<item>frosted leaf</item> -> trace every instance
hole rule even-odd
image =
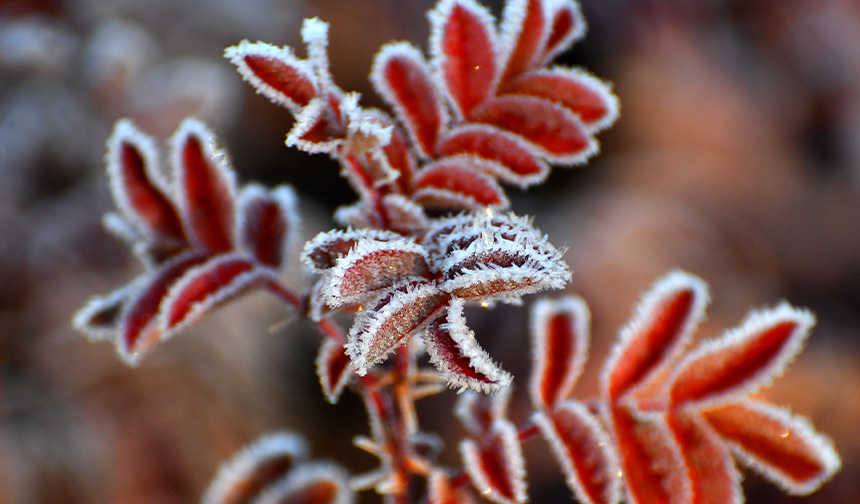
[[[342,120],[332,106],[333,101],[339,106],[339,98],[332,96],[323,96],[312,99],[306,107],[296,116],[294,125],[288,134],[285,143],[288,147],[294,147],[309,153],[332,153],[341,145],[346,138],[347,132]]]
[[[516,428],[513,423],[507,420],[497,420],[493,425],[491,431],[480,440],[466,439],[461,442],[460,449],[463,460],[463,464],[475,487],[484,497],[498,504],[508,504],[523,503],[528,500],[524,459]]]
[[[544,49],[550,30],[550,17],[546,0],[508,0],[505,4],[500,32],[500,46],[499,53],[504,69],[501,81],[505,82],[532,68]]]
[[[368,305],[358,314],[350,331],[347,346],[347,351],[358,374],[364,376],[370,367],[386,359],[389,354],[408,341],[410,335],[422,329],[435,318],[444,305],[446,296],[438,291],[434,283],[412,281],[392,289]]]
[[[535,412],[532,418],[549,444],[556,459],[560,464],[568,486],[574,493],[578,501],[584,504],[613,504],[619,502],[621,495],[621,481],[619,477],[619,462],[612,446],[611,440],[597,419],[585,406],[578,402],[569,399],[558,403],[553,411]]]
[[[649,504],[653,502],[672,504],[686,504],[691,502],[691,488],[690,479],[680,449],[667,425],[664,414],[638,412],[626,406],[612,407],[607,419],[620,460],[621,473],[625,479],[628,501],[632,504]]]
[[[542,157],[553,162],[567,164],[580,164],[599,152],[598,143],[590,135],[578,116],[562,106],[543,99],[522,95],[504,95],[484,102],[472,112],[473,118],[476,122],[489,124],[518,135],[528,141],[538,149]]]
[[[399,238],[394,240],[382,241],[363,239],[359,241],[325,273],[327,282],[323,289],[323,293],[329,306],[333,308],[362,301],[373,295],[375,291],[388,287],[404,279],[424,277],[429,274],[429,268],[427,254],[422,247],[410,239]]]
[[[541,59],[537,60],[542,64],[546,64],[567,49],[575,42],[585,36],[586,24],[578,3],[573,0],[555,0],[549,2],[551,14],[550,30]]]
[[[299,465],[282,479],[267,487],[253,503],[258,504],[290,504],[294,503],[309,504],[353,504],[356,500],[356,496],[349,486],[349,475],[341,466],[328,462],[316,462]]]
[[[495,208],[506,208],[510,203],[496,180],[483,173],[479,168],[470,164],[466,158],[444,158],[424,165],[416,174],[413,181],[413,199],[423,205],[435,208],[445,208],[477,210],[488,207]]]
[[[142,288],[141,282],[134,282],[103,296],[96,296],[90,299],[85,306],[77,311],[73,317],[72,322],[75,329],[81,332],[91,341],[100,341],[113,339],[116,335],[121,321],[121,316],[124,308],[138,289]]]
[[[112,195],[117,207],[126,221],[134,225],[137,234],[146,236],[153,239],[183,242],[185,238],[177,211],[169,196],[169,186],[160,171],[157,163],[158,155],[152,139],[139,130],[130,120],[124,119],[117,122],[107,144],[108,148],[106,157],[108,173]]]
[[[688,345],[699,323],[703,320],[709,299],[706,284],[700,279],[684,272],[674,271],[660,279],[642,298],[636,308],[633,318],[621,332],[619,339],[604,366],[602,381],[603,392],[612,400],[641,388],[676,360]]]
[[[754,393],[780,375],[801,350],[816,320],[810,312],[783,304],[774,309],[751,313],[739,327],[729,331],[720,338],[705,342],[688,354],[680,364],[671,384],[671,399],[673,404],[696,403],[702,407],[711,406]]]
[[[404,239],[399,235],[389,231],[369,229],[334,230],[320,233],[305,245],[301,258],[302,262],[314,272],[321,273],[335,266],[339,258],[348,254],[359,240],[366,239],[380,242]]]
[[[426,157],[434,153],[436,143],[447,121],[447,113],[443,102],[439,94],[440,87],[430,72],[428,66],[419,50],[409,43],[401,42],[384,46],[376,55],[370,77],[377,91],[394,109],[409,133],[411,139],[421,153]]]
[[[430,51],[434,67],[444,84],[445,90],[460,117],[468,117],[472,109],[491,95],[497,81],[495,26],[492,17],[486,9],[473,0],[441,0],[429,14],[431,24]]]
[[[250,83],[257,91],[273,102],[289,109],[295,114],[319,93],[313,69],[309,62],[297,58],[290,47],[279,48],[262,42],[252,43],[244,39],[238,45],[229,47],[224,52],[224,56],[236,66],[243,79]]]
[[[258,184],[248,184],[240,193],[238,204],[239,209],[236,241],[242,248],[250,253],[263,265],[278,269],[283,266],[297,240],[299,221],[296,196],[292,188],[287,186],[280,186],[269,192]]]
[[[532,403],[537,409],[544,408],[553,409],[558,402],[570,396],[588,357],[590,333],[590,313],[584,301],[577,297],[570,296],[558,300],[542,299],[533,305],[530,320],[530,332],[532,336],[532,375],[529,380]]]
[[[428,499],[431,504],[475,504],[475,499],[462,488],[458,488],[452,485],[452,479],[437,469],[429,475],[428,482]]]
[[[316,360],[316,371],[321,383],[324,394],[328,402],[334,404],[338,402],[340,396],[353,373],[352,365],[348,356],[346,355],[342,344],[331,339],[325,339],[321,345]]]
[[[163,339],[178,331],[185,329],[221,305],[237,297],[266,277],[266,271],[257,268],[249,258],[240,254],[225,254],[217,256],[203,264],[189,269],[182,277],[171,286],[159,309],[161,337]]]
[[[191,268],[206,261],[207,255],[197,252],[188,252],[167,262],[158,270],[141,280],[141,285],[131,300],[126,304],[117,336],[116,345],[120,357],[129,365],[136,365],[142,356],[150,350],[161,338],[162,332],[157,315],[172,285]]]
[[[792,495],[805,495],[813,492],[840,470],[841,462],[830,439],[816,431],[806,418],[794,415],[782,408],[758,401],[746,401],[703,412],[703,417],[739,458]]]
[[[490,125],[474,124],[467,124],[451,130],[440,142],[438,150],[440,156],[468,156],[473,159],[467,161],[470,165],[503,181],[521,187],[526,187],[543,182],[549,174],[549,167],[540,157],[539,151],[523,138]]]
[[[461,392],[469,388],[475,391],[486,393],[496,392],[507,387],[512,380],[512,376],[500,368],[480,346],[474,336],[474,332],[467,327],[463,313],[463,301],[455,298],[449,303],[446,319],[438,318],[430,323],[422,336],[431,362],[448,382],[449,386],[456,388]]]
[[[691,479],[692,502],[704,504],[740,504],[744,502],[740,483],[741,475],[737,470],[727,448],[714,432],[698,415],[681,412],[673,412],[668,417],[669,425],[684,457]]]
[[[281,479],[306,458],[308,450],[304,437],[289,432],[283,432],[266,435],[244,448],[227,462],[222,465],[202,500],[202,504],[240,504],[253,501],[268,487]]]
[[[544,99],[561,105],[578,116],[586,130],[591,134],[609,127],[616,121],[619,115],[619,106],[617,97],[611,92],[611,85],[580,69],[556,67],[547,70],[538,70],[522,76],[507,84],[500,94],[504,95],[511,94],[525,95]]]
[[[455,405],[454,413],[468,432],[474,436],[478,437],[490,431],[495,420],[506,418],[511,394],[514,387],[506,387],[491,395],[469,391],[460,394]]]
[[[236,184],[234,174],[223,152],[217,151],[213,135],[203,123],[193,119],[186,119],[171,139],[172,149],[173,181],[186,232],[194,243],[213,253],[229,251],[234,245]]]
[[[331,91],[335,88],[330,71],[330,65],[327,52],[328,42],[328,31],[329,25],[317,18],[304,19],[301,31],[302,41],[307,45],[308,59],[312,67],[318,83],[318,89],[322,92]]]

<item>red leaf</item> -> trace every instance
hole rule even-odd
[[[621,460],[621,472],[625,481],[630,504],[685,504],[690,502],[690,482],[679,448],[667,426],[663,415],[639,413],[625,406],[612,407],[610,414],[610,421],[614,431],[617,451]]]
[[[352,370],[349,357],[347,356],[341,343],[330,339],[325,339],[320,347],[316,360],[316,370],[322,386],[324,394],[328,402],[334,404],[338,402],[340,396],[352,374]]]
[[[538,70],[519,77],[506,85],[502,91],[502,95],[519,94],[542,98],[559,104],[575,113],[591,131],[608,127],[618,118],[618,100],[612,93],[608,84],[578,69],[555,68],[549,70]]]
[[[332,463],[312,463],[299,466],[288,474],[285,478],[271,485],[253,504],[352,504],[356,501],[354,493],[350,488],[348,475],[344,469]]]
[[[430,14],[431,32],[430,46],[435,66],[443,78],[445,88],[460,116],[469,116],[473,108],[492,95],[496,82],[497,74],[495,58],[495,27],[488,11],[473,0],[442,0]]]
[[[222,465],[202,500],[202,504],[248,504],[264,493],[266,489],[289,473],[307,455],[307,447],[303,438],[291,433],[284,432],[265,436],[248,446]]]
[[[173,137],[175,181],[179,189],[180,201],[186,232],[201,246],[211,252],[224,252],[232,249],[235,220],[234,200],[236,196],[234,176],[224,158],[216,159],[217,153],[213,144],[214,137],[203,124],[195,120],[187,119]]]
[[[669,425],[680,448],[690,475],[692,498],[689,504],[740,504],[744,501],[740,484],[741,478],[727,449],[708,425],[703,423],[698,415],[679,412],[672,412],[668,417]]]
[[[388,231],[368,229],[357,230],[349,229],[347,230],[337,230],[321,233],[306,243],[302,255],[302,260],[312,271],[321,273],[335,266],[339,258],[346,255],[360,239],[367,239],[381,242],[402,239],[401,235]]]
[[[597,152],[597,145],[594,139],[588,135],[579,118],[567,109],[543,99],[526,96],[516,96],[508,95],[488,100],[474,110],[472,116],[475,121],[493,125],[521,136],[539,148],[542,156],[553,161],[563,163],[581,163]]]
[[[446,301],[447,296],[439,291],[433,283],[410,282],[399,287],[392,289],[375,302],[365,307],[356,318],[348,336],[347,351],[358,374],[364,376],[369,368],[387,358],[388,354],[405,343],[411,334],[421,329],[436,317]]]
[[[371,74],[371,79],[376,89],[388,103],[392,105],[409,132],[413,141],[423,155],[430,156],[434,153],[436,142],[447,120],[444,105],[438,93],[439,86],[432,78],[426,63],[418,49],[408,43],[398,43],[384,46],[376,56]]]
[[[370,239],[362,239],[326,273],[327,284],[324,288],[327,304],[332,308],[362,301],[373,295],[375,291],[389,287],[405,279],[421,278],[430,274],[426,253],[422,247],[410,239],[400,238],[395,240],[381,241]]]
[[[801,350],[815,321],[811,313],[784,304],[772,310],[751,313],[739,327],[726,333],[721,338],[703,343],[686,357],[680,364],[671,385],[671,400],[674,405],[694,402],[712,405],[755,392],[761,387],[771,382],[774,377],[779,376]]]
[[[496,420],[506,418],[512,387],[508,387],[499,390],[499,392],[491,395],[469,391],[459,395],[455,406],[454,413],[468,432],[476,437],[480,437],[490,432],[493,424]]]
[[[485,498],[500,504],[524,503],[527,499],[524,461],[516,427],[508,420],[499,420],[494,423],[491,433],[480,440],[465,439],[461,442],[460,449],[465,468],[475,487]]]
[[[621,333],[621,339],[614,349],[604,369],[603,387],[609,399],[614,400],[639,388],[644,387],[650,377],[657,376],[688,345],[694,331],[703,317],[708,300],[707,287],[699,278],[682,272],[673,272],[659,280],[643,298],[636,309],[636,315]]]
[[[551,17],[551,28],[540,63],[545,64],[567,49],[574,42],[584,35],[586,26],[578,3],[570,0],[562,0],[553,4],[554,10]]]
[[[507,207],[509,203],[502,189],[495,180],[481,172],[462,158],[447,158],[442,160],[428,164],[417,173],[413,182],[414,190],[413,199],[422,204],[434,207],[464,209],[502,208]]]
[[[719,436],[729,443],[733,451],[759,472],[791,494],[802,495],[812,493],[824,482],[832,477],[841,468],[841,462],[830,440],[817,432],[805,418],[792,415],[786,410],[761,402],[747,401],[743,403],[726,405],[712,410],[704,411],[702,414]]]
[[[431,361],[451,387],[459,387],[461,391],[467,388],[484,393],[491,393],[507,387],[512,380],[512,376],[500,368],[477,342],[472,331],[466,326],[462,311],[463,301],[455,298],[449,304],[446,321],[440,317],[430,323],[423,335],[425,345]]]
[[[340,116],[340,97],[331,95],[314,98],[297,116],[293,126],[288,134],[285,142],[288,147],[294,147],[309,153],[326,153],[333,152],[338,146],[342,144],[347,134],[346,128]]]
[[[551,410],[562,400],[569,397],[581,373],[588,356],[590,312],[583,299],[571,296],[555,301],[543,298],[532,306],[530,323],[532,339],[532,353],[534,359],[530,381],[530,393],[533,405],[538,409],[547,408]]]
[[[126,306],[117,343],[118,352],[123,360],[130,365],[135,365],[139,360],[161,337],[161,332],[156,315],[159,311],[161,305],[173,283],[191,268],[203,262],[207,256],[198,252],[188,252],[165,263],[149,277],[144,277],[138,280],[142,285],[139,289],[137,294]]]
[[[126,218],[132,222],[142,234],[162,240],[171,240],[182,243],[185,238],[177,212],[167,195],[167,183],[161,176],[156,165],[157,161],[157,153],[151,139],[139,130],[131,121],[125,119],[117,122],[108,143],[107,168],[112,194],[117,206]]]
[[[279,48],[262,42],[252,43],[244,40],[236,46],[227,47],[224,54],[238,69],[243,78],[256,88],[257,92],[262,94],[273,102],[291,109],[295,114],[302,107],[306,106],[317,94],[317,86],[311,65],[306,61],[298,59],[289,47]]]
[[[438,147],[438,155],[443,156],[468,155],[474,156],[486,162],[469,159],[464,161],[506,182],[524,187],[543,182],[549,173],[549,166],[538,157],[539,153],[527,142],[518,136],[488,125],[468,124],[455,129],[441,141]]]
[[[515,0],[506,2],[501,30],[504,39],[503,44],[502,61],[506,61],[501,82],[505,82],[532,68],[536,62],[536,58],[544,48],[544,44],[549,33],[549,21],[546,10],[546,2],[542,0]]]
[[[585,504],[602,504],[617,503],[621,496],[618,459],[611,447],[611,441],[597,419],[580,403],[570,400],[560,402],[553,412],[536,412],[533,418],[550,446],[566,477],[568,486],[576,495],[578,502]]]
[[[105,296],[99,296],[91,298],[84,307],[77,311],[73,318],[73,326],[91,341],[97,341],[115,338],[120,325],[124,307],[135,293],[136,284],[132,283],[117,290]]]
[[[169,331],[180,330],[192,324],[210,312],[215,307],[235,298],[243,291],[251,287],[260,277],[262,273],[246,257],[235,254],[216,257],[199,266],[190,269],[172,286],[159,311],[162,312],[161,328],[163,332],[162,338],[168,335]]]
[[[383,149],[390,168],[397,173],[396,183],[400,193],[408,193],[411,186],[413,177],[416,170],[416,162],[411,149],[398,127],[393,127],[392,132],[391,140]]]
[[[285,263],[287,254],[297,234],[298,219],[295,193],[290,187],[282,186],[270,191],[256,184],[251,184],[242,189],[239,199],[239,207],[237,231],[237,242],[263,265],[279,268]]]

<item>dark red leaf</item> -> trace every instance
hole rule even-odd
[[[438,291],[437,287],[432,283],[414,281],[393,289],[368,306],[363,306],[350,331],[347,346],[347,351],[358,374],[363,376],[374,365],[385,360],[390,353],[407,342],[410,335],[421,329],[438,315],[447,302],[447,295]]]
[[[499,420],[494,423],[491,433],[479,440],[467,439],[461,442],[460,449],[466,470],[475,486],[484,497],[499,504],[523,503],[527,500],[524,459],[516,428],[509,420]]]
[[[389,287],[405,279],[426,277],[430,274],[426,253],[422,247],[410,239],[400,238],[399,239],[382,241],[367,239],[360,240],[345,256],[339,258],[334,266],[326,274],[327,284],[324,288],[327,303],[332,308],[360,302],[374,295],[374,291]]]
[[[566,477],[568,486],[575,494],[579,502],[586,504],[604,504],[617,503],[621,496],[618,459],[611,447],[610,438],[597,420],[583,404],[570,400],[560,402],[553,412],[537,412],[533,418],[548,442]]]
[[[286,139],[286,146],[291,147],[296,147],[306,152],[313,153],[332,152],[343,142],[347,135],[347,129],[340,115],[340,98],[334,95],[316,97],[306,106],[296,118],[295,122]]]
[[[775,309],[763,312],[753,312],[737,329],[728,332],[721,338],[703,343],[686,357],[679,365],[671,386],[671,401],[676,405],[691,402],[702,402],[711,403],[730,400],[754,392],[780,374],[801,350],[815,321],[811,313],[784,304]]]
[[[841,462],[833,447],[832,441],[817,432],[805,418],[791,415],[788,411],[762,402],[747,401],[743,403],[727,405],[701,413],[721,438],[728,442],[735,453],[757,470],[791,494],[802,495],[811,493],[840,469]]]
[[[549,168],[532,146],[520,137],[489,125],[469,124],[455,129],[442,140],[438,147],[438,155],[443,156],[469,155],[492,163],[472,162],[474,166],[506,182],[524,187],[544,181],[549,173]]]
[[[297,231],[298,221],[295,195],[292,188],[281,186],[272,191],[268,191],[261,186],[250,184],[243,189],[239,199],[238,230],[237,242],[262,264],[276,268],[280,268],[286,260],[286,255]]]
[[[260,272],[248,258],[238,255],[224,255],[212,259],[207,262],[188,271],[172,286],[160,309],[163,317],[162,328],[165,335],[169,331],[190,325],[210,312],[213,308],[234,298],[252,285],[254,281],[260,278]]]
[[[201,246],[211,252],[224,252],[232,249],[235,220],[234,202],[236,195],[233,175],[223,158],[216,159],[216,153],[212,144],[214,140],[212,135],[203,124],[195,120],[187,119],[174,136],[174,158],[175,180],[178,185],[186,231]]]
[[[92,297],[85,306],[76,312],[73,318],[74,327],[92,341],[106,340],[115,338],[120,326],[124,307],[135,293],[136,285],[132,283],[117,290],[105,296]]]
[[[490,432],[493,424],[496,420],[506,418],[512,387],[507,387],[491,395],[469,391],[459,395],[454,411],[464,428],[475,437],[480,437]]]
[[[151,275],[140,280],[142,285],[136,296],[128,304],[124,313],[117,345],[119,354],[128,364],[135,365],[138,361],[161,337],[161,332],[156,315],[159,311],[161,305],[173,283],[191,268],[203,262],[208,256],[198,252],[188,252],[169,261]]]
[[[430,45],[436,67],[443,78],[447,93],[461,116],[469,116],[472,109],[490,96],[496,83],[497,72],[495,58],[495,29],[490,14],[474,0],[451,0],[441,2],[430,15],[432,32]]]
[[[434,153],[435,145],[446,120],[445,108],[439,95],[438,85],[433,80],[422,55],[415,47],[407,43],[398,43],[384,46],[375,58],[371,78],[377,90],[395,110],[409,132],[414,143],[425,156],[430,156]]]
[[[551,16],[551,25],[550,34],[547,39],[543,55],[541,59],[543,64],[547,63],[569,47],[575,41],[581,37],[585,32],[585,22],[581,13],[577,2],[569,0],[564,0],[559,2],[554,2],[554,10]]]
[[[468,388],[480,392],[488,393],[497,391],[508,386],[512,380],[512,376],[500,368],[477,342],[472,331],[466,326],[462,311],[463,307],[462,300],[455,299],[450,302],[446,318],[439,317],[432,321],[422,335],[430,360],[447,380],[449,385],[464,390]]]
[[[277,104],[289,107],[295,111],[307,105],[317,94],[316,80],[309,62],[297,59],[290,48],[279,48],[262,42],[252,43],[245,40],[226,49],[224,54],[238,69],[243,78],[256,88],[258,93],[261,93]]]
[[[139,130],[128,120],[117,121],[112,137],[108,140],[107,168],[113,196],[118,207],[129,220],[144,234],[162,240],[170,240],[182,243],[185,238],[176,208],[167,196],[167,183],[160,177],[156,163],[157,154],[151,140]]]
[[[550,70],[538,70],[519,77],[506,85],[502,91],[503,95],[512,94],[527,95],[545,99],[559,104],[570,110],[578,116],[586,126],[598,125],[602,127],[610,125],[617,116],[617,100],[612,94],[608,85],[596,78],[580,70],[572,69],[555,68]]]
[[[306,243],[302,256],[302,261],[315,272],[323,272],[328,269],[334,267],[340,257],[346,255],[360,239],[367,239],[381,242],[393,240],[402,239],[400,235],[387,231],[368,229],[356,230],[350,229],[348,230],[337,230],[321,233]]]
[[[566,163],[582,162],[597,151],[596,142],[586,132],[578,117],[565,108],[546,100],[527,96],[516,96],[508,95],[488,100],[474,110],[472,116],[475,121],[492,125],[519,135],[541,149],[542,155],[554,161]]]
[[[630,504],[686,504],[690,502],[690,482],[684,461],[662,414],[643,414],[624,406],[612,407],[609,414],[614,431],[617,451],[620,458],[621,474],[625,481]]]
[[[545,9],[547,2],[543,0],[517,0],[506,2],[501,32],[506,39],[504,43],[507,57],[501,82],[505,82],[532,68],[544,47],[549,31],[548,15]]]
[[[400,193],[408,194],[416,168],[416,160],[409,145],[398,127],[393,127],[390,143],[382,148],[389,165],[398,175],[396,183]]]
[[[316,362],[316,370],[322,386],[324,395],[328,401],[333,404],[337,403],[342,392],[352,374],[352,370],[349,357],[345,353],[342,343],[336,341],[331,339],[325,339],[320,347]]]
[[[348,475],[341,467],[331,463],[312,463],[299,466],[283,479],[270,486],[253,504],[351,504],[355,499],[354,495],[349,486]]]
[[[673,272],[658,281],[639,303],[634,318],[622,332],[621,338],[606,365],[603,379],[604,389],[611,400],[615,400],[635,388],[643,386],[649,378],[665,368],[687,346],[697,325],[703,318],[708,299],[706,285],[698,278],[682,272]]]
[[[433,207],[464,209],[502,208],[508,206],[508,201],[502,189],[495,180],[483,173],[463,159],[459,158],[447,158],[436,162],[428,164],[417,173],[413,182],[414,191],[413,199],[421,204]]]
[[[428,496],[429,504],[475,504],[475,499],[463,488],[452,485],[452,480],[440,471],[434,471],[428,479]]]
[[[690,414],[682,412],[672,412],[668,417],[668,421],[686,463],[690,476],[692,499],[689,504],[742,504],[743,498],[740,483],[741,478],[727,449],[708,425],[703,423],[697,414]]]
[[[530,382],[530,393],[533,405],[538,409],[547,408],[551,410],[562,400],[570,396],[588,356],[589,328],[590,315],[586,303],[579,298],[571,296],[555,301],[544,298],[533,305],[531,315],[532,352],[534,358]]]
[[[281,480],[303,460],[308,452],[304,439],[294,434],[285,432],[265,436],[245,448],[233,457],[221,467],[202,500],[202,504],[249,504],[254,501],[270,487]]]

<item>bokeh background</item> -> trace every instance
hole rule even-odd
[[[426,49],[428,0],[0,0],[0,503],[197,503],[220,463],[247,442],[270,430],[291,429],[306,433],[317,456],[339,460],[355,472],[373,468],[374,460],[351,446],[351,437],[368,431],[362,405],[349,394],[335,407],[324,402],[312,367],[319,336],[268,297],[257,294],[232,305],[161,347],[136,370],[121,365],[109,344],[90,344],[70,328],[70,316],[93,294],[108,292],[137,274],[139,267],[129,252],[100,228],[100,215],[112,208],[103,165],[104,143],[116,119],[129,116],[158,139],[166,139],[187,114],[207,120],[227,147],[241,179],[294,184],[301,193],[305,238],[332,227],[331,210],[355,199],[330,160],[287,150],[282,141],[293,120],[287,112],[256,96],[221,55],[223,48],[244,38],[300,47],[299,28],[303,17],[319,16],[330,23],[332,72],[343,89],[361,91],[364,104],[380,104],[366,80],[375,49],[390,39],[407,39]],[[533,216],[555,245],[565,245],[575,279],[568,290],[586,297],[593,311],[593,356],[577,395],[586,397],[595,390],[598,367],[642,291],[671,268],[683,268],[709,281],[713,302],[700,336],[709,338],[738,323],[750,308],[774,305],[784,299],[817,312],[819,323],[803,355],[763,395],[806,416],[834,439],[843,458],[844,470],[812,497],[790,498],[748,470],[743,485],[749,503],[860,502],[860,5],[854,0],[582,0],[590,34],[560,61],[583,66],[615,84],[623,115],[613,129],[601,135],[602,153],[586,167],[555,170],[548,183],[525,194],[512,189],[513,209]],[[526,308],[467,312],[472,327],[493,356],[523,381],[529,371]],[[533,502],[569,502],[569,495],[541,440],[526,445]],[[447,393],[419,405],[425,427],[451,439],[463,434],[447,414],[455,394]],[[512,403],[515,420],[527,414],[522,385]],[[286,281],[301,289],[301,268],[293,267]],[[441,456],[452,464],[457,457],[453,442]]]

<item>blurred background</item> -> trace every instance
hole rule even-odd
[[[301,194],[305,238],[332,227],[331,211],[355,199],[330,160],[288,150],[282,143],[292,116],[253,93],[220,53],[243,38],[300,47],[300,20],[317,15],[330,23],[332,72],[342,88],[362,92],[364,104],[380,105],[366,79],[375,50],[389,39],[407,39],[426,49],[428,0],[16,0],[0,0],[0,503],[197,503],[221,461],[266,431],[289,428],[307,434],[316,456],[338,459],[355,472],[371,469],[376,462],[350,445],[353,436],[368,432],[362,405],[348,393],[336,407],[324,402],[312,367],[319,337],[302,321],[280,327],[290,314],[263,294],[241,300],[159,348],[135,370],[120,364],[109,343],[91,344],[70,328],[70,316],[92,295],[111,291],[141,271],[132,254],[100,228],[100,215],[113,208],[103,167],[104,144],[116,119],[129,116],[157,139],[167,139],[184,116],[197,115],[214,127],[242,180],[295,184]],[[593,314],[593,356],[576,395],[584,398],[595,391],[598,368],[643,289],[672,268],[684,268],[711,284],[712,304],[700,337],[712,337],[739,323],[750,308],[771,306],[783,300],[812,309],[820,320],[806,350],[764,396],[805,416],[834,440],[843,458],[843,471],[813,496],[792,499],[748,470],[743,486],[749,503],[860,502],[860,178],[860,5],[854,0],[582,0],[590,32],[561,62],[585,67],[615,85],[623,113],[615,127],[601,135],[602,153],[586,167],[555,170],[548,183],[525,193],[512,190],[513,210],[533,216],[555,245],[564,245],[575,277],[569,289],[588,300]],[[526,307],[467,312],[470,324],[493,357],[521,379],[529,375]],[[541,440],[526,444],[533,502],[569,502],[569,494]],[[464,433],[445,416],[455,394],[447,393],[419,404],[424,427],[453,439]],[[513,399],[513,417],[522,420],[528,407],[523,385]],[[301,267],[288,271],[288,283],[302,289]],[[458,457],[452,443],[441,457],[453,465]]]

